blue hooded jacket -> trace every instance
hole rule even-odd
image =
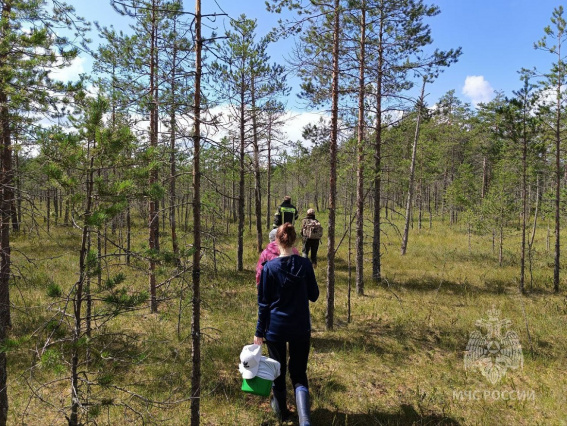
[[[309,337],[311,332],[311,324],[309,306],[309,301],[314,302],[319,298],[319,290],[312,265],[308,259],[295,255],[283,257],[278,257],[265,263],[258,287],[258,319],[255,336],[264,337],[269,341],[288,341],[294,339],[300,339]]]

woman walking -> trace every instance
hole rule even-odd
[[[315,210],[311,208],[308,208],[306,217],[302,221],[302,227],[301,232],[303,239],[303,244],[302,253],[304,257],[309,258],[309,254],[311,250],[311,261],[313,268],[317,268],[317,254],[320,240],[322,236],[323,229],[319,221],[315,217]]]
[[[289,373],[294,389],[300,426],[310,426],[310,416],[307,365],[310,346],[311,325],[309,301],[314,302],[318,299],[319,291],[313,268],[309,260],[293,253],[293,245],[297,238],[294,226],[286,222],[277,229],[276,238],[280,251],[280,256],[265,263],[258,288],[258,319],[254,340],[254,344],[262,344],[265,339],[270,357],[281,363],[281,374],[272,385],[273,397],[271,403],[273,410],[282,421],[290,415],[286,404],[286,370],[287,352],[289,348]]]

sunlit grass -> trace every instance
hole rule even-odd
[[[407,255],[400,256],[400,240],[393,227],[384,225],[381,284],[371,281],[371,252],[365,254],[365,296],[356,296],[354,289],[354,264],[351,264],[351,323],[347,322],[348,238],[344,239],[337,253],[334,331],[325,330],[327,243],[324,235],[316,273],[321,291],[320,299],[312,307],[313,336],[309,368],[313,425],[499,424],[560,424],[567,419],[565,354],[567,350],[567,302],[564,295],[551,293],[552,253],[547,252],[544,232],[537,235],[533,285],[527,281],[528,296],[519,295],[519,231],[511,228],[505,241],[503,265],[499,266],[497,246],[493,252],[491,235],[472,235],[469,249],[468,235],[464,227],[435,221],[432,228],[411,229]],[[141,418],[124,407],[131,403],[154,423],[188,425],[190,417],[191,335],[190,271],[183,280],[176,280],[168,288],[157,314],[151,315],[146,305],[106,323],[96,344],[110,347],[124,359],[98,360],[112,385],[124,387],[149,400],[167,403],[152,404],[102,385],[95,392],[123,406],[98,408],[91,413],[91,420],[104,424],[141,423]],[[252,342],[257,314],[254,270],[257,258],[254,235],[245,230],[244,272],[236,272],[236,236],[223,237],[218,242],[217,274],[213,274],[213,256],[209,251],[203,258],[202,293],[202,425],[276,424],[267,399],[240,392],[241,379],[237,369],[241,347]],[[37,357],[40,331],[54,314],[53,300],[47,293],[48,283],[57,283],[67,293],[78,277],[78,233],[68,228],[54,227],[52,238],[38,239],[16,238],[14,259],[18,276],[12,293],[14,319],[13,337],[32,336],[9,353],[10,422],[33,424],[67,424],[64,416],[69,405],[68,359],[62,359],[63,372],[39,366]],[[477,371],[464,370],[463,356],[471,331],[493,305],[519,335],[524,357],[524,368],[509,372],[494,386]],[[455,392],[513,391],[534,392],[534,400],[525,401],[485,398],[465,400],[455,399]],[[47,405],[30,392],[30,368],[34,369],[34,380],[62,380],[43,390]],[[143,291],[148,284],[142,262],[139,269],[127,269],[129,284]],[[371,250],[370,223],[366,231],[366,249]],[[162,266],[163,278],[171,272],[171,266]],[[141,230],[136,243],[141,247],[145,237]],[[287,405],[294,409],[291,389]],[[298,424],[294,415],[288,424]],[[317,216],[325,224],[325,214]]]

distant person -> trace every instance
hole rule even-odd
[[[302,253],[304,257],[309,258],[309,254],[311,251],[311,263],[315,269],[317,266],[317,254],[320,240],[323,234],[323,229],[321,224],[315,217],[315,210],[311,208],[307,210],[307,216],[302,221],[301,233],[303,238],[303,242]]]
[[[278,227],[285,223],[289,223],[293,225],[298,218],[298,210],[295,206],[291,204],[291,196],[285,196],[283,201],[278,208],[275,214],[274,219],[274,227]]]
[[[260,278],[263,267],[266,262],[275,258],[279,256],[280,254],[279,246],[275,240],[276,236],[277,228],[274,228],[269,234],[269,238],[270,242],[262,252],[259,257],[256,268],[256,285],[258,285],[260,281]],[[299,254],[298,250],[294,246],[292,249],[295,254]]]
[[[299,424],[303,426],[310,426],[309,390],[308,386],[307,367],[310,346],[311,324],[309,301],[314,302],[319,298],[319,290],[311,263],[306,259],[293,253],[293,245],[296,239],[296,233],[293,225],[286,223],[277,229],[276,241],[280,249],[280,256],[265,263],[258,288],[258,320],[253,344],[262,344],[265,339],[270,357],[280,362],[281,368],[281,375],[275,379],[272,386],[273,396],[271,403],[272,408],[278,418],[283,422],[289,415],[286,402],[286,363],[289,367],[290,378],[294,388]],[[289,345],[289,364],[287,364],[287,345]]]

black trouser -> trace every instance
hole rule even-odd
[[[308,336],[306,339],[289,341],[289,368],[290,376],[294,390],[297,386],[302,385],[308,388],[307,369],[307,365],[310,346],[310,339]],[[286,350],[286,342],[279,342],[267,341],[269,357],[280,362],[280,370],[281,374],[274,380],[273,387],[278,391],[284,391],[286,387],[286,361],[287,357]]]
[[[311,261],[313,264],[317,264],[317,253],[319,245],[319,240],[317,239],[310,239],[304,238],[303,243],[303,247],[302,252],[304,256],[305,257],[309,257],[309,253],[311,250]]]

